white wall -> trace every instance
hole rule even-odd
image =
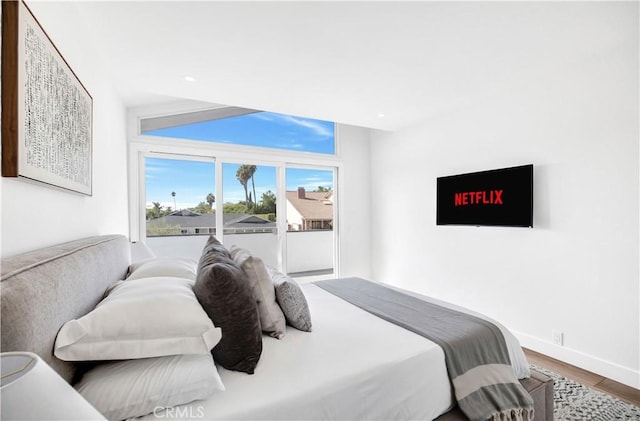
[[[372,224],[371,212],[373,197],[371,186],[370,147],[370,130],[362,128],[339,124],[337,131],[340,141],[340,155],[342,159],[342,166],[338,176],[338,197],[333,200],[337,203],[340,223],[338,234],[339,239],[340,277],[357,276],[368,278],[372,276],[371,241],[371,233],[378,228]]]
[[[29,5],[39,21],[84,85],[93,97],[93,196],[89,197],[49,188],[3,177],[0,181],[0,189],[2,194],[1,217],[2,256],[8,256],[25,251],[91,235],[118,233],[127,235],[128,231],[127,196],[127,154],[125,132],[125,110],[118,97],[105,78],[104,65],[92,45],[81,19],[77,18],[74,2],[62,3],[30,2]]]
[[[558,34],[566,33],[585,53],[580,62],[550,62],[547,71],[530,78],[514,78],[492,97],[446,113],[417,127],[394,133],[374,132],[371,149],[372,186],[378,200],[372,214],[373,270],[375,279],[438,297],[489,314],[517,332],[524,345],[640,388],[639,365],[639,180],[638,7],[628,2],[629,10],[612,17],[608,30],[621,42],[607,50],[591,50],[590,45],[600,34],[569,20]],[[436,177],[530,163],[534,164],[534,229],[435,226]],[[564,347],[550,343],[553,328],[564,332]],[[545,60],[545,56],[533,56],[532,61]]]
[[[295,208],[289,200],[287,200],[286,205],[287,225],[294,229],[302,229],[303,218],[301,213]]]

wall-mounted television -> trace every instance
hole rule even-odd
[[[437,178],[437,200],[436,221],[437,225],[507,226],[512,227],[533,227],[533,164],[443,177]]]

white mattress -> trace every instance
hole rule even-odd
[[[312,284],[304,284],[302,287],[310,307],[314,332],[307,333],[288,327],[285,338],[278,340],[264,335],[262,356],[253,376],[218,368],[226,390],[204,401],[196,401],[178,408],[168,415],[172,419],[184,419],[231,420],[401,420],[415,419],[430,420],[445,412],[453,406],[453,397],[445,365],[443,351],[433,342],[383,320],[352,305]],[[159,413],[143,418],[156,420],[163,415]]]

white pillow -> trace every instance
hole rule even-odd
[[[55,355],[60,359],[68,361],[131,359],[181,354],[206,354],[221,340],[221,330],[215,327],[198,301],[192,289],[192,281],[184,278],[166,277],[155,277],[129,281],[120,281],[113,286],[106,297],[88,314],[78,319],[65,323],[57,335],[55,346]]]
[[[179,355],[114,362],[99,365],[87,372],[74,387],[81,395],[109,420],[120,420],[145,415],[165,408],[188,403],[200,399],[205,399],[217,392],[223,392],[225,389],[213,361],[212,355],[209,353],[196,355]]]
[[[263,262],[259,257],[253,256],[246,250],[233,245],[230,252],[233,259],[241,268],[247,277],[251,286],[253,294],[258,306],[258,312],[262,331],[267,333],[271,336],[281,340],[286,334],[286,326],[285,317],[280,307],[276,301],[276,295],[275,288],[270,275]]]
[[[186,278],[195,281],[197,269],[197,262],[189,258],[156,258],[148,259],[132,264],[129,268],[129,275],[126,280],[131,280],[154,277],[164,276]]]

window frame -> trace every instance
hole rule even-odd
[[[177,103],[146,107],[137,107],[129,109],[127,119],[129,170],[129,201],[130,241],[146,241],[146,229],[145,158],[150,157],[214,162],[215,170],[216,196],[223,194],[222,177],[222,168],[225,163],[242,163],[256,165],[272,166],[276,168],[276,202],[282,216],[277,221],[278,266],[281,270],[286,267],[286,241],[287,234],[286,211],[286,168],[297,168],[331,170],[334,178],[334,215],[333,232],[334,276],[339,276],[340,270],[340,207],[342,160],[340,153],[340,126],[334,122],[334,137],[335,155],[327,154],[221,143],[144,135],[140,133],[141,121],[146,118],[168,116],[179,113],[201,111],[221,107],[209,104],[205,107],[192,101],[182,101]],[[223,226],[223,201],[216,201],[216,226]]]
[[[276,157],[284,156],[296,159],[326,159],[331,160],[340,158],[340,148],[338,138],[338,126],[334,121],[334,150],[333,154],[254,146],[217,142],[160,136],[147,135],[142,133],[142,125],[145,120],[169,120],[173,115],[200,114],[220,115],[226,119],[225,113],[220,111],[226,108],[238,109],[240,107],[233,107],[213,104],[201,105],[192,101],[187,101],[168,105],[153,107],[142,107],[134,108],[129,111],[127,126],[128,130],[128,138],[140,141],[147,141],[155,143],[165,143],[172,144],[177,142],[203,146],[210,143],[213,149],[233,153],[246,153],[257,152],[261,155]],[[256,110],[244,109],[248,111],[260,112]]]

